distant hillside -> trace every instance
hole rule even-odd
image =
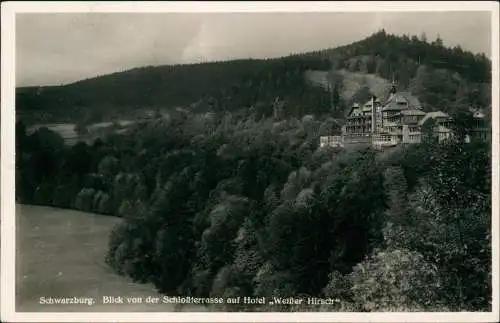
[[[425,65],[434,69],[446,69],[453,73],[458,73],[468,80],[478,83],[491,83],[491,61],[483,54],[474,54],[457,46],[451,48],[443,46],[443,41],[439,37],[432,41],[427,40],[425,34],[420,36],[398,36],[387,34],[384,29],[364,39],[345,46],[321,50],[305,54],[312,57],[321,57],[327,59],[333,63],[335,69],[345,68],[350,70],[368,73],[376,73],[385,78],[390,79],[394,73],[399,82],[407,85],[419,65]]]
[[[93,78],[62,86],[22,88],[16,90],[16,107],[18,115],[31,117],[39,120],[80,118],[97,120],[126,115],[140,115],[143,110],[165,109],[179,107],[190,108],[193,112],[220,111],[251,113],[261,116],[271,116],[276,99],[283,104],[285,115],[298,116],[309,114],[340,113],[355,99],[372,93],[379,96],[385,94],[390,80],[394,77],[402,90],[409,90],[419,97],[426,109],[451,109],[457,101],[461,104],[487,106],[491,104],[491,62],[483,55],[475,55],[458,47],[446,49],[439,38],[432,42],[414,37],[399,37],[380,31],[365,39],[346,46],[267,60],[240,60],[187,65],[145,67]],[[333,93],[328,93],[329,83]]]
[[[373,80],[363,80],[358,77],[349,76],[343,86],[350,89],[360,88],[366,86],[373,92],[379,91],[382,82],[367,75],[376,75],[387,80],[396,79],[400,90],[409,90],[419,97],[427,110],[448,109],[457,101],[462,104],[487,107],[491,105],[491,61],[483,54],[475,54],[464,50],[459,46],[451,48],[443,46],[443,42],[439,37],[432,41],[427,40],[425,36],[397,36],[388,34],[382,30],[367,38],[349,45],[307,53],[307,57],[319,57],[330,61],[334,70],[339,71],[345,75],[350,75],[346,72],[366,75]],[[346,92],[345,96],[352,96]]]
[[[313,84],[327,89],[330,83],[334,88],[337,84],[337,89],[341,98],[349,105],[358,100],[364,101],[356,96],[365,88],[371,93],[378,97],[386,97],[391,86],[391,82],[375,74],[366,74],[359,72],[353,72],[343,69],[326,72],[324,71],[306,71],[306,78]]]
[[[290,114],[300,115],[312,112],[305,109],[309,106],[319,107],[327,97],[324,91],[307,85],[303,73],[309,69],[329,70],[330,66],[329,62],[320,58],[286,57],[287,58],[264,60],[244,60],[187,65],[150,67],[145,67],[98,77],[62,86],[18,89],[16,97],[16,106],[19,113],[49,113],[56,116],[71,114],[75,116],[81,116],[90,110],[94,116],[101,111],[107,114],[120,114],[147,108],[193,107],[195,102],[198,111],[235,111],[243,108],[248,109],[253,106],[259,114],[271,114],[270,104],[278,98],[288,102],[287,109]]]

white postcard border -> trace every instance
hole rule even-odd
[[[32,2],[2,2],[1,21],[2,25],[1,36],[1,81],[1,222],[1,312],[3,321],[12,322],[86,322],[90,321],[109,322],[204,322],[209,321],[232,322],[278,322],[301,321],[328,322],[334,321],[351,322],[369,321],[378,322],[494,322],[499,320],[499,199],[499,119],[499,11],[497,3],[492,1],[449,1],[424,2],[410,1],[336,2],[326,1],[294,2],[123,2]],[[15,160],[14,128],[15,124],[14,102],[15,96],[15,13],[69,12],[163,12],[316,12],[320,11],[339,12],[363,12],[390,11],[394,12],[413,11],[488,11],[492,13],[491,36],[492,56],[492,143],[492,251],[493,305],[492,312],[480,313],[475,312],[445,313],[309,313],[229,313],[219,312],[197,313],[126,313],[25,313],[15,312],[14,302],[15,298]]]

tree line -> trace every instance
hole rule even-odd
[[[304,77],[304,72],[309,69],[318,70],[328,70],[331,64],[325,59],[311,58],[284,57],[276,59],[258,60],[254,59],[169,66],[145,67],[98,77],[63,86],[26,89],[18,89],[16,96],[17,109],[22,112],[29,111],[33,112],[42,111],[53,114],[56,119],[70,114],[73,118],[90,118],[94,120],[133,113],[141,109],[174,108],[178,107],[189,108],[194,112],[223,111],[235,112],[239,110],[249,111],[253,106],[262,116],[273,112],[266,108],[278,98],[289,102],[288,114],[298,116],[310,113],[309,106],[323,110],[329,96],[325,91],[309,85]]]

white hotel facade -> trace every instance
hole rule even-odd
[[[453,121],[449,115],[441,111],[431,112],[424,112],[419,100],[408,92],[398,92],[393,83],[388,99],[384,101],[374,97],[363,105],[354,103],[349,112],[341,134],[336,136],[320,136],[320,147],[341,147],[347,144],[354,144],[359,143],[370,144],[377,148],[389,147],[401,144],[413,144],[422,142],[422,128],[430,119],[434,120],[434,132],[439,142],[450,139],[453,135],[452,125]],[[490,130],[485,121],[485,115],[479,111],[472,111],[475,122],[474,135],[483,140],[488,138]]]

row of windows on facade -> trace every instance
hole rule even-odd
[[[392,145],[397,145],[401,143],[406,144],[411,144],[420,143],[422,140],[422,133],[417,133],[402,137],[402,140],[398,140],[398,138],[394,136],[385,134],[370,136],[349,138],[341,136],[324,136],[320,138],[320,147],[342,147],[346,144],[365,143],[370,143],[376,146]],[[452,132],[441,132],[437,134],[438,142],[442,143],[443,142],[451,139],[454,137]],[[474,133],[474,137],[481,140],[487,140],[487,134],[483,132]],[[466,135],[465,141],[470,143],[471,137]]]

